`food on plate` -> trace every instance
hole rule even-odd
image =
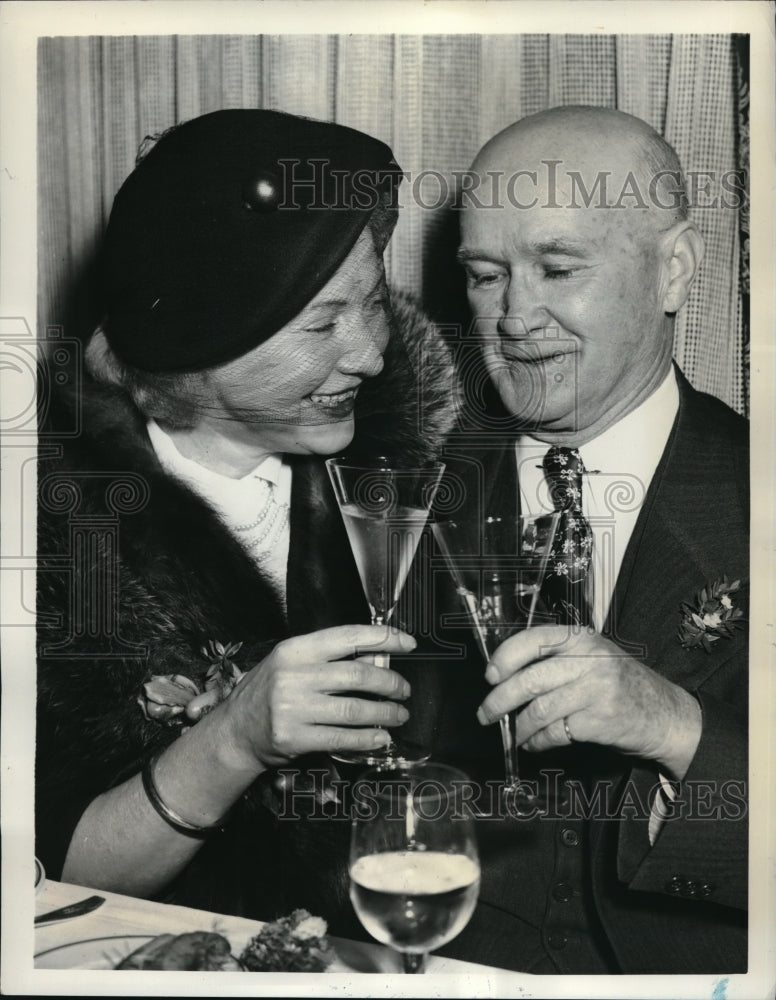
[[[231,952],[231,947],[227,939],[218,933],[199,931],[177,935],[165,934],[159,935],[130,954],[115,967],[120,970],[195,971],[271,971],[322,972],[335,957],[327,939],[327,924],[322,918],[313,916],[305,909],[297,909],[291,915],[266,924],[248,944],[238,960]]]
[[[326,937],[327,925],[323,918],[312,916],[305,909],[296,909],[291,915],[267,924],[248,944],[240,957],[243,967],[249,971],[274,971],[319,972],[325,970],[335,957]]]
[[[230,943],[221,935],[211,932],[198,931],[179,935],[165,934],[158,936],[133,952],[115,967],[120,970],[211,971],[241,971],[240,964],[231,953]]]

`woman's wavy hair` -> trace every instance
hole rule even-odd
[[[96,381],[121,388],[129,395],[135,405],[144,415],[175,429],[187,429],[196,426],[204,405],[206,376],[204,372],[179,373],[154,373],[136,368],[122,361],[111,348],[101,324],[94,331],[86,347],[85,361],[88,372]]]

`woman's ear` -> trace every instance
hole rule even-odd
[[[686,301],[692,284],[705,253],[705,241],[694,223],[685,220],[670,228],[663,236],[662,240],[668,272],[666,285],[663,295],[663,309],[666,314],[674,315]]]

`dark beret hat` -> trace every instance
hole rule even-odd
[[[273,111],[238,109],[213,112],[168,130],[140,161],[115,198],[101,255],[106,337],[119,358],[134,367],[153,372],[193,371],[226,362],[247,352],[287,324],[321,290],[347,256],[375,210],[388,211],[388,234],[396,218],[395,192],[402,175],[388,145],[353,129]]]

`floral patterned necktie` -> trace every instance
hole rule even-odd
[[[542,588],[542,596],[561,624],[589,625],[592,619],[588,577],[590,569],[593,541],[592,530],[582,511],[582,479],[584,465],[578,450],[555,446],[550,448],[543,460],[543,468],[555,509],[560,515],[548,567],[549,571]]]

